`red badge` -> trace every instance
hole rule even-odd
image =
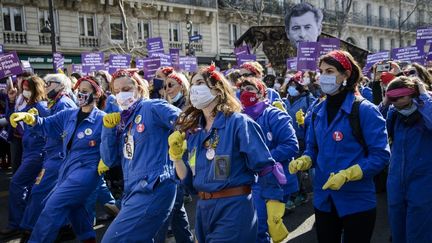
[[[96,146],[96,141],[95,140],[91,140],[90,142],[89,140],[89,146],[92,147]]]
[[[343,136],[342,132],[338,131],[335,131],[333,134],[333,139],[337,142],[341,141],[343,140]]]
[[[136,127],[137,132],[142,133],[144,130],[144,124],[138,124]]]

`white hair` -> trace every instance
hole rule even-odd
[[[44,81],[47,82],[51,80],[54,80],[58,82],[64,86],[64,90],[68,92],[71,91],[72,87],[72,81],[64,74],[56,73],[58,74],[48,74],[44,77]]]

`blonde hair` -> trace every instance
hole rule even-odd
[[[45,82],[47,82],[54,79],[54,80],[58,82],[62,85],[64,86],[64,90],[68,92],[70,92],[71,91],[73,86],[72,87],[72,82],[70,78],[64,74],[58,73],[54,74],[47,74],[44,78]]]
[[[141,78],[139,74],[137,73],[135,69],[131,70],[126,69],[122,69],[117,71],[112,75],[112,87],[114,87],[114,81],[120,78],[126,78],[131,80],[133,84],[137,87],[137,91],[139,98],[143,98],[148,99],[149,97],[149,86],[147,80]]]
[[[249,71],[249,72],[253,73],[255,77],[260,78],[262,78],[264,74],[264,70],[262,66],[259,62],[253,61],[251,62],[247,62],[243,63],[240,67],[240,69],[244,69]]]

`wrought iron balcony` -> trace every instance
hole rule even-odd
[[[26,45],[27,43],[27,36],[26,32],[10,31],[5,31],[4,30],[3,35],[4,44],[11,44]]]
[[[215,0],[160,0],[162,1],[157,1],[160,2],[174,3],[178,4],[191,5],[197,7],[216,8],[217,6],[217,1]],[[155,1],[145,0],[153,3]]]
[[[87,47],[92,48],[99,47],[99,42],[97,37],[87,36],[80,36],[79,39],[79,43],[80,47]]]
[[[169,42],[169,47],[172,48],[182,49],[183,45],[182,42]]]

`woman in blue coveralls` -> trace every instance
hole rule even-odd
[[[55,186],[58,178],[58,173],[66,154],[62,154],[62,137],[47,136],[44,151],[45,157],[44,155],[43,167],[38,176],[32,189],[28,204],[25,210],[23,218],[21,222],[21,228],[25,230],[23,237],[23,240],[28,238],[45,204],[44,200],[49,193]],[[54,115],[63,110],[77,107],[68,94],[71,89],[71,82],[67,76],[63,74],[49,74],[44,78],[45,82],[45,89],[48,99],[48,108],[49,115]]]
[[[120,212],[111,224],[105,233],[102,242],[152,242],[157,232],[167,219],[173,206],[176,193],[176,187],[172,162],[168,158],[168,148],[167,139],[181,110],[164,101],[157,99],[149,99],[147,84],[141,79],[137,73],[126,70],[120,70],[113,74],[112,85],[117,101],[123,110],[121,113],[113,113],[105,115],[101,149],[102,160],[98,166],[99,173],[103,173],[120,161],[123,169],[124,185],[124,195]]]
[[[166,235],[169,224],[170,226],[176,242],[183,242],[181,243],[193,242],[193,236],[190,227],[187,213],[184,206],[184,200],[185,188],[179,181],[177,187],[177,192],[174,206],[168,219],[155,238],[155,242],[165,243]],[[187,103],[187,99],[189,95],[189,87],[190,85],[188,79],[181,73],[173,71],[166,78],[164,83],[165,99],[173,105],[180,109],[185,110]]]
[[[319,66],[321,74],[320,83],[323,92],[327,94],[327,99],[314,107],[311,123],[307,130],[306,149],[303,156],[289,163],[290,173],[295,173],[300,170],[305,170],[315,167],[315,175],[313,183],[314,193],[313,203],[315,211],[317,235],[319,242],[340,242],[343,234],[343,242],[347,243],[356,242],[370,242],[374,227],[376,212],[376,198],[373,177],[381,171],[388,162],[390,156],[385,125],[385,121],[376,106],[365,100],[360,103],[358,108],[360,128],[363,134],[364,146],[354,136],[349,117],[358,92],[356,88],[361,76],[361,70],[350,54],[346,52],[337,50],[320,57]]]
[[[257,78],[250,77],[243,79],[240,87],[241,91],[240,100],[244,108],[244,112],[259,124],[264,134],[265,142],[273,158],[282,164],[284,169],[285,175],[287,179],[287,183],[283,185],[284,191],[284,198],[283,202],[287,202],[291,194],[298,191],[298,187],[297,176],[289,174],[288,167],[288,163],[298,155],[298,144],[292,124],[291,117],[286,113],[270,105],[265,98],[265,85]],[[270,242],[267,223],[267,215],[265,201],[261,196],[261,188],[259,184],[253,184],[252,188],[252,192],[255,208],[257,209],[258,223],[258,233],[257,242]]]
[[[21,120],[34,127],[33,129],[50,137],[62,137],[62,148],[61,152],[66,156],[60,169],[57,184],[45,200],[45,206],[34,227],[29,242],[47,243],[54,242],[58,231],[68,218],[71,223],[74,231],[82,242],[95,242],[95,234],[92,219],[85,207],[86,199],[96,188],[99,178],[97,171],[97,165],[100,158],[99,147],[102,128],[102,118],[105,113],[96,108],[96,98],[101,95],[102,91],[93,77],[88,76],[80,79],[74,87],[78,89],[78,101],[79,109],[67,109],[47,118],[42,118],[26,112],[14,113],[11,117],[12,122]]]
[[[268,200],[266,204],[268,216],[269,232],[274,241],[280,241],[286,237],[288,233],[282,221],[282,217],[284,213],[283,192],[280,183],[287,182],[284,173],[279,170],[266,145],[259,125],[245,115],[241,114],[241,105],[236,99],[228,82],[221,73],[216,71],[214,66],[200,68],[202,69],[192,77],[190,95],[189,99],[192,105],[181,116],[177,124],[180,130],[173,133],[168,139],[170,157],[174,161],[177,174],[190,187],[193,178],[193,186],[198,192],[200,199],[197,204],[196,211],[195,231],[198,242],[255,242],[257,237],[257,223],[251,196],[251,186],[254,182],[256,173],[262,173],[258,180],[262,187],[261,197]],[[183,162],[182,156],[187,147],[189,154],[188,163]],[[186,144],[185,131],[188,135]]]
[[[24,123],[18,123],[11,119],[12,115],[11,114],[10,121],[11,124],[15,129],[18,125],[23,131],[24,129],[22,140],[23,148],[22,161],[20,166],[13,176],[9,186],[9,223],[6,229],[2,231],[2,235],[9,235],[18,234],[20,231],[20,225],[31,190],[37,176],[42,168],[43,160],[43,149],[45,145],[45,138],[33,131]],[[23,110],[21,111],[26,112],[34,107],[37,110],[41,116],[47,116],[45,97],[44,82],[40,77],[33,75],[22,80],[21,84],[22,94],[27,104]]]
[[[413,242],[432,242],[432,233],[431,229],[432,223],[432,155],[430,151],[432,142],[432,98],[424,83],[416,78],[399,77],[388,84],[386,95],[387,99],[393,105],[390,109],[387,116],[387,126],[391,143],[391,157],[387,183],[389,216],[392,236],[392,241],[398,243]]]

